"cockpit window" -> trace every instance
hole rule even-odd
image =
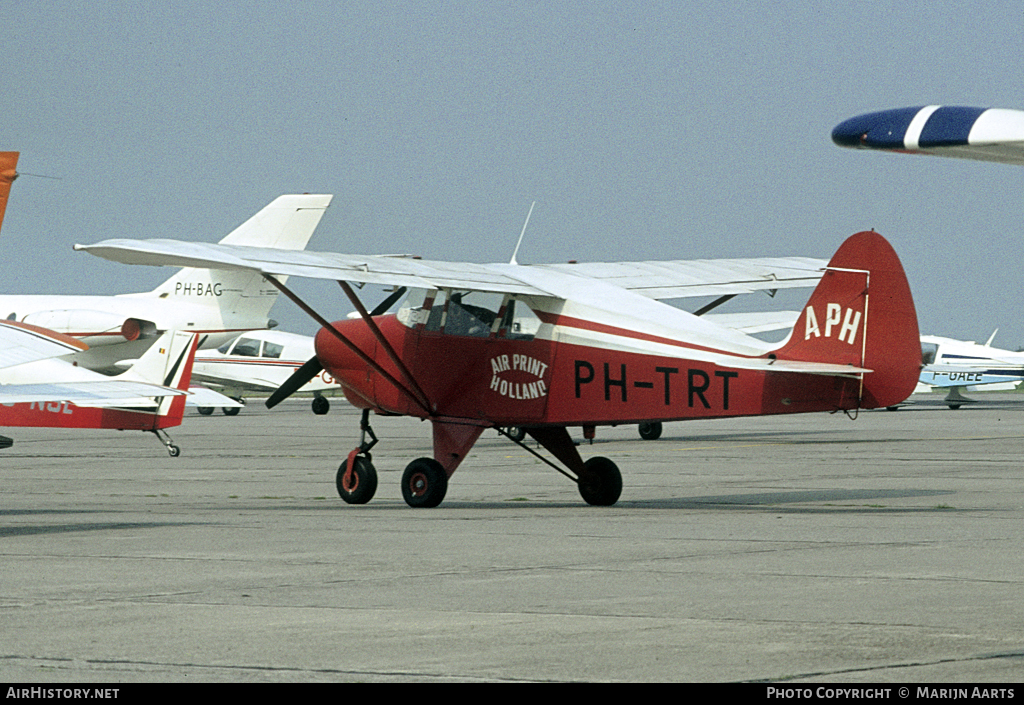
[[[258,357],[261,341],[257,339],[247,338],[240,338],[231,353],[237,356],[245,356]]]
[[[449,335],[473,337],[492,337],[522,340],[533,339],[541,322],[523,301],[502,294],[473,291],[421,290],[411,290],[398,312],[398,321],[411,328],[422,326],[424,330]]]
[[[273,343],[265,340],[262,353],[262,357],[267,358],[279,359],[283,350],[283,345]]]
[[[938,348],[938,345],[934,343],[921,343],[922,353],[922,363],[925,365],[934,364]]]

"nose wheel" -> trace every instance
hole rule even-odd
[[[339,494],[344,501],[349,504],[364,504],[370,501],[373,497],[377,488],[378,478],[369,453],[359,453],[357,449],[352,452],[346,462],[340,465],[336,477],[336,486]]]

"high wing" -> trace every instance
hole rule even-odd
[[[932,105],[887,110],[861,115],[845,120],[833,129],[832,138],[838,146],[885,151],[915,153],[1019,165],[1024,165],[1024,111],[1011,109]]]
[[[665,299],[746,293],[761,290],[816,286],[826,261],[799,257],[616,263],[589,263],[546,265],[482,264],[433,261],[403,257],[336,254],[162,240],[110,239],[91,245],[75,245],[75,249],[117,262],[161,266],[184,266],[258,271],[263,274],[421,288],[448,288],[521,295],[561,296],[561,292],[547,288],[540,273],[547,271],[590,279],[599,279],[653,299]]]

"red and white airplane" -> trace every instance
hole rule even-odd
[[[583,460],[567,429],[581,426],[587,436],[599,425],[819,411],[852,411],[897,405],[913,392],[921,366],[918,326],[909,286],[897,255],[887,241],[875,232],[860,232],[846,240],[828,263],[805,258],[537,265],[452,263],[405,258],[286,251],[163,240],[109,240],[76,249],[128,264],[209,267],[258,272],[324,326],[316,336],[316,355],[266,402],[272,406],[324,369],[342,384],[349,401],[363,410],[363,441],[338,468],[336,486],[346,503],[365,503],[373,497],[378,480],[369,454],[377,439],[368,423],[370,410],[382,415],[412,415],[432,422],[433,456],[413,460],[400,481],[405,502],[414,507],[434,507],[444,499],[449,479],[486,428],[522,427],[564,467],[523,446],[577,483],[584,500],[597,506],[616,503],[623,483],[617,465],[603,456]],[[798,286],[816,286],[787,341],[771,344],[661,302],[687,296],[720,296]],[[284,276],[336,279],[361,316],[329,323],[279,281]],[[407,287],[410,293],[395,315],[371,315],[349,283]]]
[[[31,325],[9,321],[0,321],[0,427],[45,427],[138,430],[155,433],[173,458],[180,454],[180,449],[171,442],[164,429],[181,424],[196,349],[197,335],[181,332],[166,332],[129,370],[115,377],[106,376],[74,365],[62,358],[82,351],[88,346],[73,338]],[[9,447],[14,441],[3,437],[2,447]]]

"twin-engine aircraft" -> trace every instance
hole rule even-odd
[[[197,335],[181,332],[166,332],[129,370],[116,377],[109,377],[71,364],[63,357],[84,351],[88,346],[65,335],[22,323],[0,321],[0,426],[139,430],[153,432],[174,458],[180,454],[180,448],[171,441],[164,429],[181,424],[197,341]],[[0,436],[0,447],[9,447],[14,441]]]
[[[620,470],[603,456],[583,460],[567,428],[582,427],[585,436],[601,425],[818,411],[847,412],[899,404],[914,390],[921,364],[917,320],[908,283],[896,253],[880,234],[862,231],[846,240],[828,263],[805,258],[537,265],[455,263],[391,257],[284,251],[164,240],[110,240],[75,248],[122,263],[220,268],[260,274],[324,326],[316,336],[316,354],[266,402],[271,407],[325,369],[342,385],[349,401],[362,410],[363,440],[340,466],[335,480],[345,502],[363,504],[373,497],[378,482],[369,451],[378,440],[369,424],[369,410],[381,415],[410,415],[432,422],[434,455],[410,462],[400,483],[405,502],[414,507],[434,507],[444,499],[450,478],[486,428],[522,427],[565,468],[523,444],[524,448],[574,481],[585,501],[594,505],[614,505],[623,489]],[[661,302],[688,296],[731,296],[752,291],[817,285],[787,341],[773,345]],[[280,282],[285,275],[337,280],[360,316],[330,323]],[[367,311],[350,284],[386,284],[409,292],[396,314]]]

